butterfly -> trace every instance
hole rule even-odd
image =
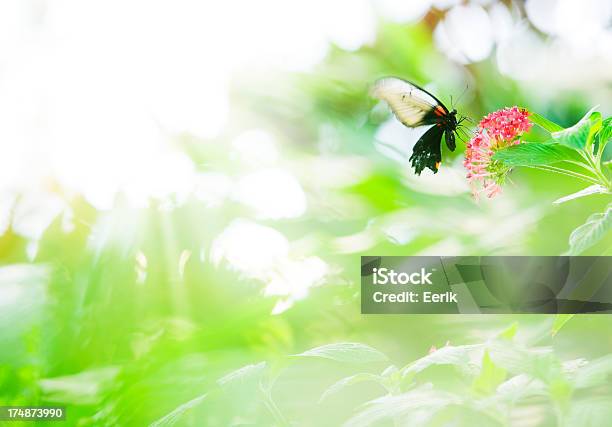
[[[446,145],[450,151],[454,151],[456,147],[455,138],[459,127],[464,118],[457,120],[457,111],[453,108],[451,112],[438,98],[413,83],[394,77],[387,77],[379,80],[374,84],[371,90],[371,96],[386,102],[400,122],[409,127],[416,127],[428,125],[434,125],[422,135],[415,145],[409,161],[418,176],[426,167],[437,174],[441,161],[441,139],[444,134]]]

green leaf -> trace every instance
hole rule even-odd
[[[394,365],[389,365],[381,374],[381,376],[385,378],[389,378],[395,375],[399,372],[398,368]]]
[[[505,369],[512,374],[526,374],[532,377],[540,379],[549,385],[554,381],[564,380],[561,364],[554,354],[551,348],[546,347],[540,348],[523,348],[511,342],[504,342],[499,340],[490,344],[488,350],[493,361],[497,365]]]
[[[66,403],[77,405],[97,404],[103,399],[105,392],[111,388],[120,372],[120,368],[113,366],[84,371],[71,375],[41,379],[38,383],[44,400],[49,402]]]
[[[266,362],[259,362],[261,363],[248,365],[227,374],[217,381],[218,385],[227,391],[231,391],[237,387],[240,388],[247,386],[251,386],[259,383],[264,373],[267,366]],[[207,392],[182,404],[161,418],[152,423],[149,427],[170,427],[176,425],[189,410],[196,407],[209,397]]]
[[[155,421],[148,426],[151,427],[170,427],[176,425],[180,421],[184,414],[204,401],[208,395],[207,394],[203,394],[179,406],[175,409],[161,418]]]
[[[481,345],[467,345],[463,346],[445,346],[415,361],[401,370],[404,377],[410,373],[417,373],[433,365],[449,365],[464,366],[468,364],[470,353],[476,349],[480,349]]]
[[[604,194],[609,193],[608,189],[598,184],[596,184],[588,187],[575,193],[565,196],[554,201],[553,204],[559,204],[564,203],[568,201],[594,194]]]
[[[559,144],[547,142],[549,143],[523,143],[499,150],[494,154],[493,159],[501,161],[508,166],[533,166],[550,164],[566,160],[578,160],[576,153],[572,150]]]
[[[369,373],[359,373],[342,379],[333,384],[324,391],[319,400],[319,402],[322,402],[330,396],[337,393],[346,387],[355,384],[368,381],[373,381],[378,383],[382,385],[382,378],[377,375]]]
[[[579,399],[572,403],[568,414],[563,425],[571,426],[598,427],[609,426],[612,418],[612,407],[609,396],[598,396],[593,394],[589,396]]]
[[[400,420],[399,424],[414,426],[427,425],[429,420],[441,409],[453,405],[460,404],[462,400],[459,396],[440,390],[433,389],[430,384],[426,384],[399,395],[387,395],[368,402],[360,412],[348,420],[343,427],[366,427],[374,425],[380,425],[383,420]]]
[[[570,402],[571,397],[573,390],[572,384],[568,381],[562,378],[560,378],[551,382],[548,387],[549,394],[551,399],[564,411],[568,409]]]
[[[536,113],[530,112],[529,115],[529,120],[533,123],[541,127],[550,133],[557,132],[563,130],[563,127],[555,123]]]
[[[606,212],[593,214],[587,219],[586,223],[576,228],[571,234],[569,240],[570,248],[568,252],[569,255],[578,255],[586,250],[600,241],[609,230],[612,225],[612,204],[607,205]]]
[[[564,145],[573,149],[580,150],[590,146],[594,135],[601,128],[601,113],[595,112],[591,109],[578,123],[571,127],[557,132],[553,132],[552,135],[553,139],[560,144]]]
[[[498,334],[498,338],[504,339],[507,340],[512,340],[516,334],[518,330],[518,323],[514,321],[511,325]]]
[[[345,343],[337,343],[320,346],[299,354],[293,355],[295,357],[315,357],[324,358],[347,363],[361,363],[380,362],[388,360],[387,356],[372,347],[359,343],[343,342]]]
[[[506,378],[507,373],[506,370],[494,364],[489,355],[489,351],[485,351],[483,357],[481,371],[478,377],[476,377],[472,385],[473,390],[481,394],[488,395],[493,394],[496,389]]]
[[[217,380],[217,384],[223,387],[231,387],[237,385],[242,385],[249,382],[261,380],[267,366],[266,362],[259,362],[261,363],[248,365],[229,373]]]
[[[560,331],[563,327],[575,314],[557,314],[553,323],[551,333],[553,337]]]
[[[612,374],[612,356],[610,354],[590,362],[578,370],[574,378],[574,383],[577,388],[586,388],[598,386],[609,382],[609,378]]]
[[[597,136],[599,143],[605,145],[612,137],[612,117],[609,117],[602,121],[602,124]]]
[[[520,374],[512,377],[498,386],[496,397],[505,400],[512,402],[528,396],[547,396],[546,384],[541,380],[533,377],[527,374]]]
[[[578,358],[576,359],[572,359],[562,362],[562,368],[564,373],[568,375],[568,377],[573,378],[577,371],[585,366],[589,363],[586,359],[582,358]]]

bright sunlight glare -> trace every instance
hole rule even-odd
[[[197,191],[198,177],[191,159],[179,152],[172,143],[177,134],[213,139],[232,123],[229,89],[232,73],[238,70],[279,68],[306,71],[320,61],[329,50],[330,43],[350,51],[374,41],[378,16],[400,22],[419,19],[432,5],[447,12],[434,33],[439,50],[460,63],[479,61],[488,57],[497,41],[497,58],[503,72],[534,81],[543,74],[538,62],[523,71],[525,55],[546,57],[546,45],[541,44],[539,55],[515,48],[532,35],[515,21],[506,7],[486,9],[476,2],[463,5],[456,1],[343,0],[330,3],[320,0],[299,3],[270,0],[255,2],[232,0],[212,4],[193,0],[148,2],[143,0],[98,2],[91,0],[5,0],[0,5],[0,142],[3,153],[0,163],[0,191],[14,192],[58,185],[67,194],[81,194],[98,209],[110,209],[120,192],[135,206],[146,205],[149,199]],[[525,9],[537,27],[583,53],[584,61],[572,61],[573,66],[591,70],[593,61],[609,60],[610,35],[604,28],[612,11],[599,0],[583,2],[530,0]],[[233,148],[246,166],[271,166],[278,157],[276,143],[266,130],[255,129],[236,139]],[[572,23],[576,14],[593,24],[586,36]],[[559,70],[565,69],[573,51],[567,50],[566,58],[550,58]],[[584,46],[595,32],[603,46]],[[296,216],[300,210],[296,201],[295,213],[273,213],[265,217]]]
[[[307,69],[323,58],[331,41],[346,49],[356,49],[374,38],[375,20],[370,1],[339,1],[322,14],[323,1],[295,4],[274,0],[253,3],[236,0],[212,4],[191,0],[171,2],[60,0],[56,1],[6,0],[0,6],[0,116],[0,142],[3,152],[0,167],[2,190],[12,192],[50,182],[59,183],[64,191],[83,194],[97,209],[110,209],[120,191],[135,206],[146,204],[148,199],[192,189],[198,182],[191,160],[171,146],[171,137],[185,133],[202,138],[216,137],[230,121],[229,79],[233,71],[248,64],[261,68],[272,66],[298,70]],[[263,154],[272,159],[276,156],[273,145],[256,135],[268,149]],[[238,140],[236,146],[243,151],[247,150]]]

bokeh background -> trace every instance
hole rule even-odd
[[[612,109],[612,2],[605,0],[456,1],[345,0],[325,1],[154,1],[2,0],[0,10],[0,405],[67,405],[67,425],[141,426],[151,424],[193,398],[208,396],[163,425],[339,425],[358,413],[363,403],[381,394],[373,385],[354,385],[345,397],[318,403],[323,389],[355,370],[344,363],[288,357],[313,347],[336,342],[359,342],[376,347],[400,367],[427,354],[431,347],[482,343],[516,323],[520,345],[547,349],[557,361],[605,359],[612,349],[611,320],[607,315],[573,317],[556,333],[554,316],[366,316],[359,313],[359,255],[558,255],[567,251],[570,232],[609,203],[609,196],[598,195],[555,206],[551,201],[585,187],[571,178],[523,168],[513,172],[501,197],[474,202],[462,166],[462,142],[455,153],[446,152],[440,173],[415,176],[406,160],[422,130],[407,129],[367,94],[374,79],[391,74],[417,82],[477,122],[485,113],[516,104],[568,127],[595,105],[607,117]],[[598,418],[589,425],[607,425],[612,408],[600,402],[610,389],[577,393],[559,409],[546,397],[491,425],[558,425],[596,411]],[[216,396],[219,378],[244,366],[265,361],[269,368],[265,399],[246,380]],[[610,235],[586,253],[612,255]],[[585,409],[576,398],[596,396],[596,406]],[[436,385],[454,373],[431,373]],[[417,425],[409,421],[394,419],[395,425]],[[535,129],[530,140],[546,137]]]

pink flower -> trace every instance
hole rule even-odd
[[[468,143],[465,154],[464,166],[467,170],[467,180],[472,184],[474,197],[477,198],[483,191],[490,199],[501,192],[501,187],[510,168],[492,158],[496,150],[520,143],[519,137],[530,129],[532,124],[528,119],[529,111],[516,107],[506,108],[489,114],[482,119],[474,136]],[[477,188],[480,183],[481,189]]]
[[[527,110],[520,109],[514,105],[514,107],[502,109],[489,114],[482,119],[479,125],[479,129],[486,129],[491,136],[506,141],[512,141],[517,137],[530,130],[532,125],[528,118],[529,114]]]

